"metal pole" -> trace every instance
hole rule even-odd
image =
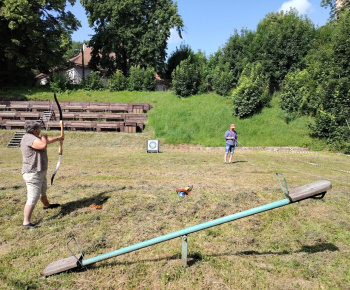
[[[183,235],[185,236],[182,236],[182,259],[181,257],[182,262],[182,266],[185,267],[187,266],[187,259],[188,243],[188,239],[187,235]]]
[[[237,213],[197,225],[158,237],[123,248],[104,254],[88,259],[82,261],[82,266],[84,266],[124,254],[159,243],[192,233],[219,225],[252,215],[273,209],[287,205],[290,203],[289,199],[285,199],[278,201]]]
[[[82,69],[83,81],[85,81],[85,72],[84,57],[84,48],[85,46],[83,42],[82,45]]]

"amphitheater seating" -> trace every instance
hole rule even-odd
[[[133,133],[142,132],[144,128],[144,123],[147,119],[147,112],[153,107],[149,104],[143,103],[117,103],[95,102],[69,102],[61,101],[60,105],[62,109],[62,115],[65,129],[74,131],[79,130],[102,132],[100,131],[109,131]],[[0,125],[2,129],[12,130],[15,129],[22,129],[26,120],[46,120],[43,115],[49,110],[53,110],[52,119],[44,123],[48,130],[60,130],[60,124],[58,119],[59,113],[56,103],[52,101],[0,101]]]

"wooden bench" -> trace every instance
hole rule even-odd
[[[0,114],[0,121],[4,120],[5,119],[16,119],[18,116],[18,112],[12,111],[1,111]]]
[[[135,122],[146,121],[147,119],[147,114],[125,114],[125,121],[128,122]]]
[[[69,122],[69,126],[67,126],[70,130],[74,131],[81,130],[89,131],[93,131],[97,128],[96,127],[97,122],[79,121],[71,121],[73,122]]]
[[[291,202],[294,202],[313,197],[319,196],[323,197],[327,191],[331,189],[332,187],[331,183],[329,181],[325,180],[320,180],[306,185],[291,189],[287,195]]]
[[[69,102],[68,104],[66,103],[65,102],[63,107],[61,104],[60,102],[60,104],[62,111],[75,112],[81,112],[86,111],[87,107],[87,103],[85,102]]]
[[[59,121],[48,121],[46,125],[48,130],[61,130],[60,123]],[[64,122],[63,125],[64,123],[64,128],[67,129],[69,128],[70,124],[70,122]]]
[[[3,120],[2,123],[2,127],[5,127],[7,131],[8,130],[19,129],[23,129],[25,124],[25,121],[15,120]]]
[[[42,111],[48,111],[50,108],[50,101],[29,101],[29,106],[30,104],[31,111],[35,112]]]
[[[88,106],[87,104],[87,112],[104,112],[109,110],[110,103],[104,102],[90,102]]]
[[[102,119],[102,114],[100,113],[79,113],[81,114],[77,114],[77,118],[81,121],[86,120],[95,120]]]
[[[9,110],[14,111],[30,111],[30,103],[26,101],[10,101],[10,103],[8,107]]]
[[[124,130],[124,123],[122,122],[98,122],[96,125],[96,130],[97,132],[106,131],[114,131],[123,132]]]
[[[63,120],[75,120],[79,119],[79,115],[78,113],[68,112],[63,112],[62,115]],[[59,116],[59,114],[55,114],[55,116]]]
[[[129,111],[129,107],[127,103],[110,103],[108,110],[109,112],[124,113],[128,113]]]
[[[105,113],[103,114],[102,115],[102,119],[105,121],[125,121],[125,114],[106,113]]]
[[[17,116],[23,121],[28,120],[39,120],[41,116],[42,115],[38,112],[18,112]]]

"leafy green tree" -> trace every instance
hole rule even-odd
[[[128,79],[128,90],[131,91],[154,91],[156,87],[155,73],[153,69],[146,69],[138,67],[131,67],[130,71],[130,75]]]
[[[230,96],[232,93],[232,91],[235,86],[235,77],[234,72],[230,70],[229,63],[224,64],[226,65],[221,66],[217,66],[212,72],[212,86],[216,93],[217,93],[222,96]]]
[[[302,61],[311,47],[316,31],[314,25],[307,17],[299,16],[296,10],[291,10],[288,12],[269,13],[258,25],[257,30],[250,50],[250,54],[253,61],[259,61],[262,65],[264,72],[270,79],[272,87],[278,88],[281,83],[288,72],[297,69],[303,69],[305,66]]]
[[[165,75],[167,79],[171,79],[171,75],[174,69],[179,65],[181,61],[186,59],[190,56],[194,56],[194,52],[193,51],[190,47],[189,45],[181,44],[179,48],[177,46],[175,51],[171,53],[170,57],[168,59],[166,69],[166,75]]]
[[[56,74],[58,73],[53,73],[51,82],[50,83],[50,89],[53,91],[59,92],[63,92],[69,90],[73,88],[73,85],[71,81],[67,78],[66,74],[62,73]]]
[[[201,84],[201,65],[200,65],[194,61],[193,57],[190,56],[188,59],[181,61],[180,65],[178,65],[172,74],[173,86],[174,91],[178,96],[183,97],[188,97],[192,95],[196,95],[199,92]]]
[[[109,85],[109,90],[112,91],[122,91],[126,89],[127,87],[127,80],[123,73],[119,71],[117,71],[111,76],[110,77],[108,81]]]
[[[240,33],[235,29],[234,33],[229,39],[223,48],[223,56],[220,60],[219,67],[225,67],[227,62],[229,65],[229,70],[233,77],[232,82],[235,87],[244,68],[247,63],[253,61],[252,50],[251,45],[255,36],[255,32],[246,29],[242,29]]]
[[[87,44],[89,42],[85,40],[86,41],[80,42],[76,41],[72,41],[72,42],[68,49],[64,55],[64,59],[67,60],[68,60],[78,55],[82,50],[83,43]]]
[[[285,119],[288,121],[292,120],[296,117],[303,114],[310,114],[313,110],[313,106],[312,106],[315,93],[315,85],[312,81],[311,76],[308,70],[297,70],[287,74],[284,80],[280,96],[280,106],[285,113]]]
[[[239,80],[237,88],[232,93],[233,98],[234,110],[234,115],[235,115],[241,118],[248,117],[259,111],[260,109],[268,104],[270,100],[269,87],[269,82],[268,78],[264,74],[262,65],[257,62],[252,64],[248,63],[244,69]]]
[[[1,37],[0,46],[0,81],[7,84],[13,82],[23,82],[22,76],[26,76],[33,70],[44,72],[48,72],[50,68],[58,65],[62,62],[64,54],[71,42],[71,34],[80,27],[80,23],[71,12],[65,12],[66,0],[0,0],[0,33]],[[69,0],[70,4],[74,4],[75,0]]]
[[[166,55],[167,41],[170,35],[170,30],[175,27],[181,37],[183,26],[183,22],[177,11],[177,3],[169,0],[107,0],[103,1],[97,0],[85,0],[82,2],[87,12],[90,25],[94,26],[96,34],[91,39],[90,44],[93,48],[91,64],[96,66],[100,65],[103,67],[108,68],[111,73],[119,69],[127,76],[130,67],[137,66],[144,68],[153,68],[157,71],[161,70],[164,65]]]
[[[103,83],[103,79],[100,71],[91,71],[89,75],[80,85],[82,87],[86,90],[99,90],[103,88],[104,87]]]
[[[208,61],[206,56],[205,53],[200,50],[196,53],[195,53],[192,59],[192,63],[194,64],[197,71],[198,71],[200,80],[199,85],[198,92],[201,93],[205,93],[209,91],[210,90],[210,86],[209,82],[207,82],[208,77],[210,73],[208,66]]]
[[[324,7],[329,7],[330,9],[330,18],[333,19],[338,18],[341,13],[345,11],[349,11],[350,7],[350,0],[344,0],[340,1],[334,0],[322,0],[321,2],[321,6]],[[337,7],[337,2],[339,3]]]

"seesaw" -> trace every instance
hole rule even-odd
[[[332,188],[331,182],[325,180],[321,180],[299,187],[290,190],[288,189],[286,180],[283,174],[277,173],[276,172],[277,178],[286,197],[287,198],[281,200],[257,207],[217,219],[193,226],[171,233],[148,240],[101,255],[92,258],[86,259],[74,237],[67,242],[67,247],[73,256],[50,263],[43,271],[43,275],[48,276],[70,270],[79,269],[92,264],[111,258],[134,251],[179,237],[182,237],[182,265],[187,266],[187,235],[199,231],[223,224],[229,222],[280,207],[309,198],[323,198],[327,191]],[[80,252],[79,254],[74,254],[69,245],[73,240]],[[283,176],[284,180],[284,187],[280,179],[279,175]]]

